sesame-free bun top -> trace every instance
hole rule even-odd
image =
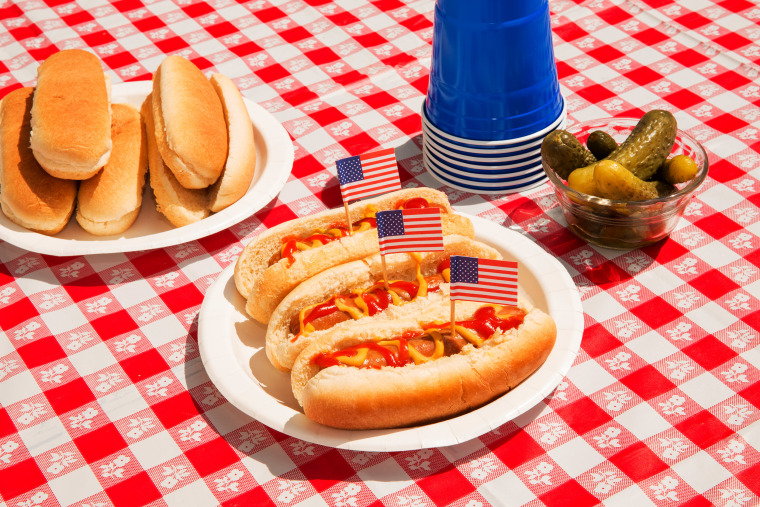
[[[155,123],[154,133],[163,162],[167,165],[182,186],[195,189],[208,187],[219,178],[227,157],[227,128],[221,101],[210,82],[196,65],[182,57],[172,54],[163,60],[153,77],[153,115]]]
[[[82,180],[93,176],[108,160],[112,149],[109,94],[107,80],[97,56],[84,50],[73,49],[61,51],[50,56],[39,66],[31,113],[31,147],[35,157],[43,168],[52,175],[60,178]]]

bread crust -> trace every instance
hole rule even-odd
[[[255,173],[256,161],[255,139],[253,126],[248,111],[241,94],[236,85],[226,75],[216,73],[211,76],[210,81],[221,101],[227,126],[228,142],[227,158],[222,173],[215,183],[209,189],[209,207],[212,212],[218,212],[235,203],[247,192]]]
[[[295,262],[290,266],[287,259],[281,259],[269,267],[268,264],[273,255],[280,250],[282,238],[290,235],[301,236],[336,223],[345,223],[345,209],[337,208],[284,223],[269,229],[248,243],[238,260],[235,269],[235,281],[237,289],[247,300],[246,310],[251,317],[262,323],[268,323],[271,314],[279,303],[295,286],[314,275],[336,265],[364,258],[377,253],[379,249],[376,228],[360,232],[314,249],[298,252]],[[468,218],[452,213],[447,197],[442,192],[424,187],[395,191],[380,197],[357,202],[348,207],[352,223],[361,219],[368,207],[377,206],[379,210],[391,209],[401,200],[422,197],[432,204],[442,205],[447,212],[442,215],[443,235],[458,234],[474,238],[474,228]]]
[[[210,82],[196,65],[179,55],[170,55],[163,60],[153,77],[153,114],[157,146],[163,160],[183,187],[192,189],[207,188],[219,178],[227,157],[227,127],[221,101]]]
[[[152,133],[155,129],[153,118],[152,94],[148,94],[141,107],[141,112],[147,131],[148,164],[150,185],[153,192],[157,211],[163,215],[174,227],[180,227],[197,222],[210,215],[206,189],[188,189],[182,186],[164,163],[158,149],[155,137]]]
[[[107,164],[95,176],[81,182],[78,193],[77,221],[87,231],[96,235],[107,235],[118,234],[125,231],[134,223],[140,211],[147,167],[147,144],[146,133],[140,112],[129,104],[113,104],[111,134],[113,145],[112,153]]]
[[[407,330],[419,328],[416,319],[361,323],[325,335],[305,349],[297,359],[291,374],[293,392],[309,418],[324,425],[348,429],[376,429],[426,424],[461,414],[490,402],[515,387],[542,365],[553,348],[556,338],[556,325],[551,317],[539,309],[531,308],[520,327],[489,338],[481,348],[466,345],[460,353],[426,363],[401,367],[384,367],[378,370],[336,366],[321,370],[309,361],[319,352],[336,350],[371,339],[388,339],[400,335]]]
[[[296,338],[290,330],[290,321],[306,306],[323,302],[335,294],[346,293],[354,289],[369,287],[383,277],[381,257],[377,254],[370,257],[333,267],[314,276],[299,285],[285,297],[272,314],[266,333],[266,354],[273,366],[283,371],[288,371],[292,368],[296,358],[307,346],[331,330],[366,322],[392,320],[431,313],[430,306],[442,306],[449,311],[449,283],[442,283],[439,290],[399,306],[389,306],[385,311],[361,319],[345,321],[328,330],[316,331]],[[460,255],[490,259],[502,259],[501,253],[491,247],[464,236],[454,234],[444,237],[444,252],[420,252],[420,270],[423,276],[435,275],[439,263],[453,255]],[[417,263],[409,253],[386,255],[386,270],[389,280],[400,279],[413,280],[416,273]]]
[[[66,226],[73,212],[76,200],[78,181],[55,178],[44,170],[37,161],[29,145],[29,139],[31,127],[31,113],[34,88],[28,87],[12,91],[0,101],[0,201],[3,213],[13,222],[32,231],[50,235],[57,234]]]
[[[109,93],[104,72],[97,56],[84,50],[73,49],[59,51],[46,59],[39,67],[32,109],[32,129],[30,139],[31,147],[38,162],[50,174],[59,178],[83,180],[92,177],[108,160],[112,149]]]

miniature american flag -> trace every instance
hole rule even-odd
[[[390,148],[366,154],[342,159],[336,162],[342,197],[344,202],[351,200],[363,198],[401,189],[401,186],[394,149]]]
[[[444,251],[440,210],[436,208],[414,208],[416,209],[380,211],[376,213],[376,219],[381,255],[403,252],[438,251]]]
[[[451,300],[465,300],[517,306],[518,273],[518,263],[513,261],[494,260],[460,256],[451,256],[450,261]]]

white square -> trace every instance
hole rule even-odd
[[[582,437],[577,437],[572,440],[547,452],[561,467],[569,476],[575,478],[605,461],[605,457],[600,454],[589,444]]]
[[[102,487],[89,466],[83,466],[62,476],[50,480],[48,484],[53,492],[57,501],[62,505],[71,505],[97,493],[102,491]]]
[[[760,345],[750,350],[741,353],[740,356],[745,360],[756,368],[760,369]]]
[[[82,377],[86,376],[109,367],[117,362],[113,355],[105,343],[100,342],[80,352],[69,356],[71,362]]]
[[[258,484],[263,485],[272,480],[294,469],[295,465],[287,454],[278,443],[268,447],[252,456],[242,456],[241,461],[250,472]]]
[[[511,505],[524,505],[536,498],[534,494],[513,471],[509,472],[491,481],[478,487],[478,492],[493,505],[504,505],[505,497],[507,494]]]
[[[213,495],[206,484],[202,479],[198,480],[177,490],[163,496],[163,499],[169,507],[185,507],[195,505],[199,506],[208,505],[214,505],[218,504],[218,500]]]
[[[712,488],[732,476],[732,474],[722,466],[709,454],[703,450],[700,451],[686,459],[677,462],[671,465],[672,469],[692,487],[696,491],[700,494]]]
[[[179,36],[186,35],[184,34],[195,32],[203,28],[191,18],[187,17],[188,18],[182,18],[181,20],[167,25],[170,29],[174,33]]]
[[[150,407],[133,384],[119,390],[101,397],[96,400],[111,421],[115,422],[121,419],[132,416],[137,413]]]
[[[179,264],[182,269],[183,274],[193,281],[195,281],[203,277],[210,276],[216,277],[219,273],[221,269],[218,262],[212,257],[203,256],[190,259]]]
[[[176,315],[170,315],[166,317],[152,322],[142,327],[141,330],[146,336],[153,346],[157,348],[178,338],[188,336],[187,330],[178,319]]]
[[[712,301],[707,303],[700,308],[696,310],[686,313],[685,316],[709,333],[714,334],[732,325],[738,320],[737,316],[731,313],[716,302]]]
[[[726,265],[741,259],[742,257],[722,243],[713,241],[707,245],[692,250],[691,252],[709,265],[715,268],[720,268]]]
[[[611,25],[593,31],[593,37],[604,43],[606,45],[610,45],[621,40],[629,37],[629,35],[616,27]]]
[[[642,402],[618,416],[614,419],[641,440],[643,440],[662,432],[672,427],[667,421],[646,402]]]
[[[57,447],[66,444],[72,440],[63,424],[57,416],[30,427],[19,431],[19,435],[24,444],[32,456],[37,456]]]
[[[34,272],[34,276],[24,277],[20,277],[15,280],[21,289],[27,296],[59,287],[61,284],[49,268],[43,268]]]
[[[664,57],[662,53],[653,49],[648,46],[643,46],[641,48],[626,55],[642,65],[647,66],[664,59]]]
[[[658,296],[684,285],[685,281],[663,266],[657,266],[637,275],[637,280],[641,283],[650,291]]]
[[[206,411],[204,415],[214,427],[218,434],[224,436],[242,427],[251,422],[251,417],[247,415],[235,407],[230,403],[227,403]]]
[[[667,79],[672,82],[685,89],[693,87],[695,83],[700,83],[704,81],[704,77],[689,68],[684,68],[680,70],[667,75]]]
[[[28,398],[42,393],[42,392],[30,371],[26,370],[5,379],[0,384],[0,405],[7,407],[14,403],[24,400]]]
[[[140,277],[139,279],[131,279],[125,284],[112,288],[111,293],[121,305],[125,309],[154,298],[157,294],[149,283]]]
[[[294,505],[294,507],[328,507],[327,503],[322,496],[318,495],[308,497],[306,500],[305,500]]]
[[[757,299],[760,300],[760,281],[756,281],[748,285],[744,285],[742,288],[747,292]]]
[[[629,507],[633,506],[640,507],[646,507],[650,506],[654,507],[655,505],[643,491],[637,485],[633,485],[603,501],[603,505],[607,507]]]
[[[733,155],[747,149],[747,145],[731,136],[727,135],[721,135],[713,139],[707,141],[703,143],[706,149],[712,152],[721,158],[727,159]]]
[[[6,334],[0,328],[0,358],[1,358],[16,351],[16,349]]]
[[[652,364],[680,350],[670,342],[655,331],[651,331],[644,335],[627,342],[625,345],[648,363]]]
[[[647,88],[634,86],[631,89],[621,93],[620,98],[632,104],[651,104],[659,100],[659,96],[655,94],[648,89]]]
[[[517,426],[523,428],[530,424],[534,421],[546,415],[553,413],[553,409],[547,404],[543,402],[540,402],[535,405],[512,420]]]
[[[736,111],[748,106],[753,107],[748,101],[740,96],[728,91],[723,93],[709,97],[709,103],[713,106],[718,108],[723,111],[730,112]]]
[[[723,211],[735,206],[745,200],[744,197],[729,187],[724,185],[715,185],[699,193],[699,200],[703,202],[717,211]]]
[[[414,482],[400,465],[393,458],[389,458],[378,464],[356,472],[359,477],[378,499],[393,494],[413,484]]]
[[[602,322],[621,315],[627,313],[627,309],[623,306],[614,298],[606,292],[601,292],[583,301],[583,310],[590,316],[598,322]]]
[[[187,389],[191,389],[205,383],[210,381],[200,357],[196,357],[181,364],[173,368],[172,369],[179,380]]]
[[[289,184],[285,186],[278,196],[283,202],[291,203],[307,197],[313,197],[313,193],[298,179],[294,179],[289,182]]]
[[[168,461],[178,456],[182,455],[182,451],[168,432],[163,431],[138,442],[129,444],[129,449],[135,456],[144,470],[148,470],[152,468]]]
[[[708,409],[734,396],[734,391],[710,373],[704,373],[680,385],[679,388],[702,407]]]
[[[567,374],[567,378],[586,395],[588,396],[616,382],[616,379],[593,359],[591,359],[583,363],[573,366]]]
[[[57,310],[40,314],[40,317],[47,327],[51,334],[58,335],[85,325],[89,322],[77,305],[69,305],[64,308]]]

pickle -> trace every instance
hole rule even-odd
[[[609,159],[598,162],[594,167],[593,172],[593,179],[601,197],[615,200],[634,201],[638,201],[656,198],[658,197],[657,191],[654,183],[646,182],[640,179],[622,165]]]
[[[654,185],[658,197],[665,197],[670,195],[674,193],[678,190],[674,185],[668,182],[661,180],[653,180],[652,182]]]
[[[598,130],[590,133],[586,141],[587,149],[595,156],[597,160],[601,160],[609,156],[614,150],[618,148],[618,144],[610,135],[603,131]]]
[[[672,150],[677,132],[676,120],[670,112],[662,110],[653,110],[646,113],[639,121],[627,139],[609,155],[608,159],[620,164],[642,180],[649,180],[663,163]]]
[[[572,171],[567,178],[567,182],[569,187],[577,191],[588,195],[601,196],[601,195],[594,179],[594,164],[579,168]]]
[[[665,160],[658,171],[659,178],[666,182],[673,184],[683,183],[694,178],[698,171],[698,167],[695,161],[686,155],[681,154],[669,159]]]
[[[574,135],[564,130],[555,130],[546,136],[543,141],[541,147],[541,155],[544,160],[560,178],[567,179],[572,171],[576,169],[596,162],[596,159],[591,152],[584,147]]]

